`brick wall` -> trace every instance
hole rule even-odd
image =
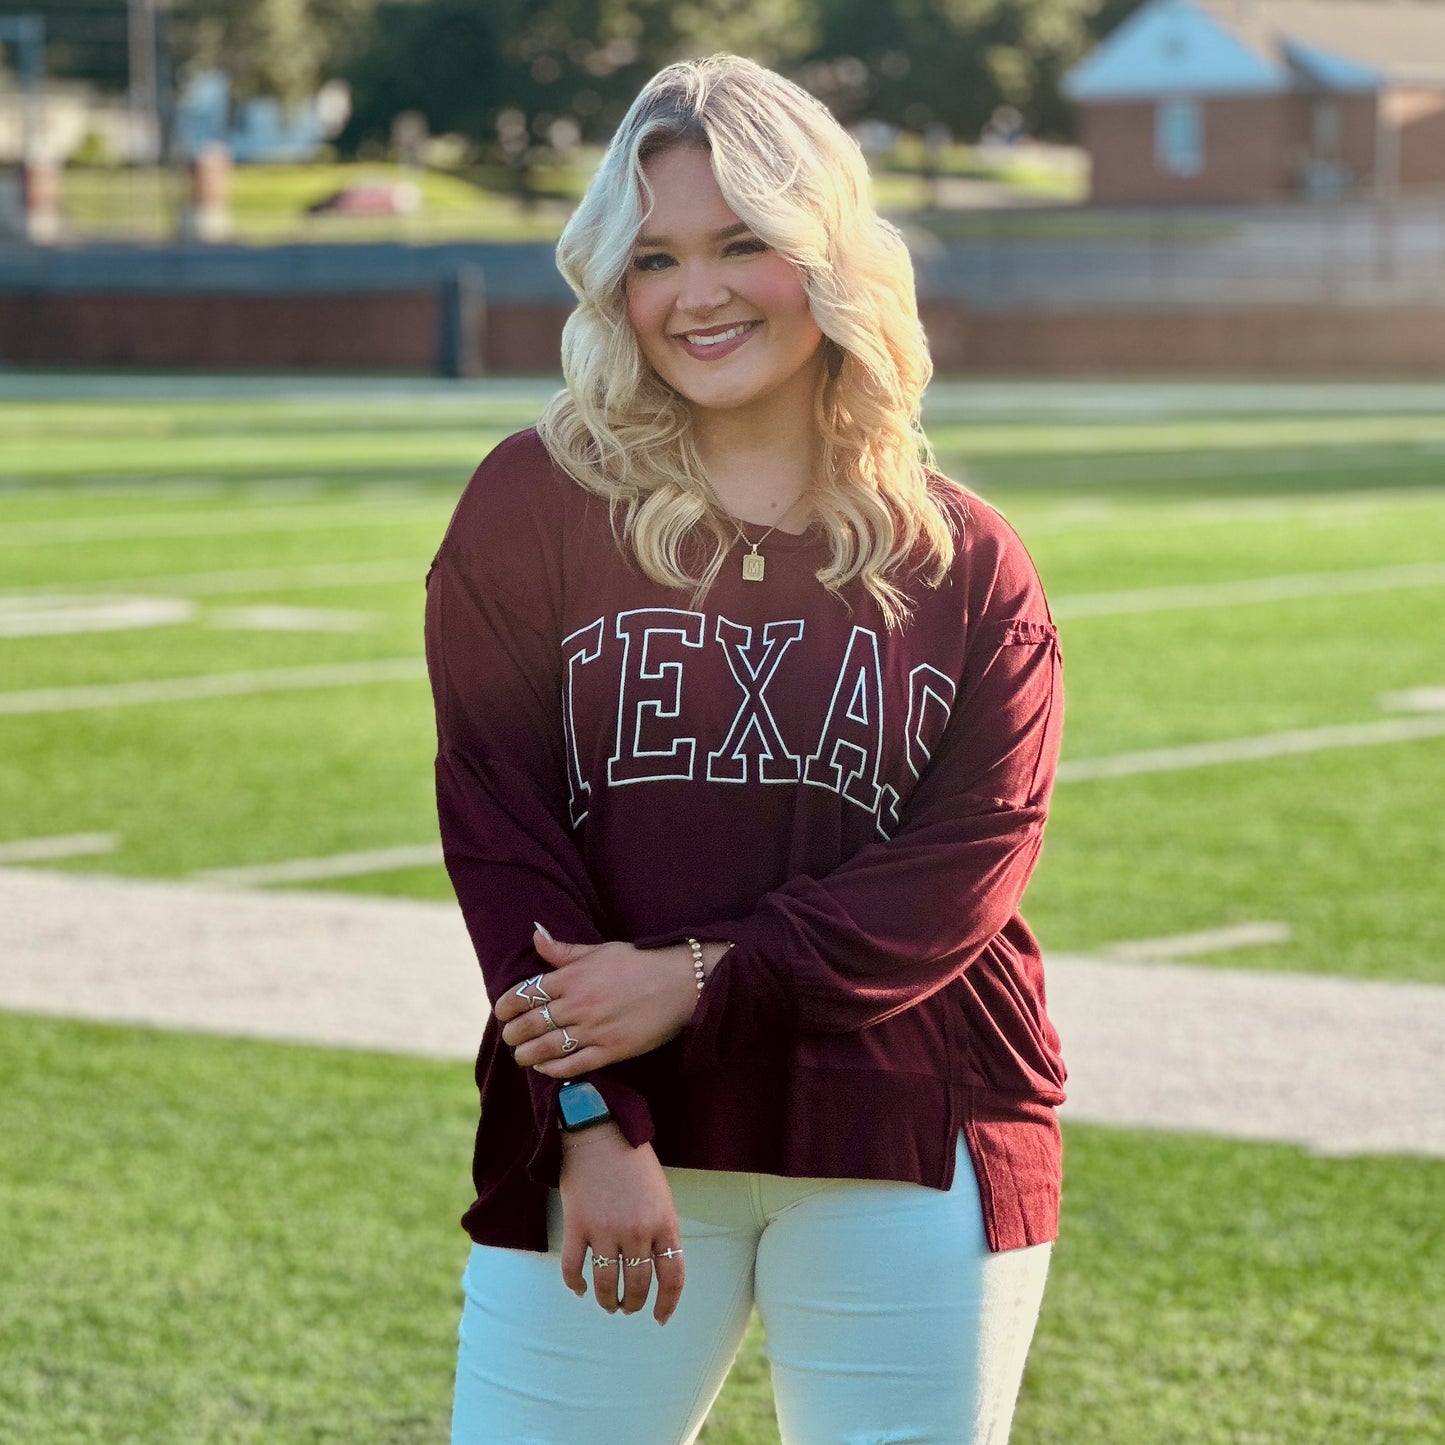
[[[1402,190],[1445,189],[1445,90],[1401,90],[1391,93],[1387,105],[1387,115],[1399,128],[1399,182]]]
[[[1155,154],[1155,105],[1153,101],[1101,102],[1079,106],[1080,139],[1092,159],[1091,201],[1096,204],[1125,204],[1189,202],[1204,203],[1272,200],[1296,194],[1294,159],[1307,132],[1302,129],[1300,108],[1289,96],[1242,96],[1202,100],[1203,168],[1195,177],[1172,175],[1158,167]]]
[[[175,295],[136,293],[89,294],[34,292],[0,293],[0,362],[47,365],[291,369],[313,368],[431,370],[437,365],[439,300],[435,290],[364,295]]]
[[[1085,375],[1175,373],[1417,374],[1445,376],[1445,308],[1265,307],[972,312],[956,301],[924,301],[921,310],[939,372]],[[274,297],[28,294],[0,292],[0,364],[235,369],[366,369],[426,373],[438,366],[440,313],[435,291],[375,295]],[[475,348],[488,372],[556,373],[566,305],[493,304],[470,324],[483,330]]]
[[[1445,375],[1445,309],[1259,308],[1104,310],[974,314],[929,304],[922,311],[939,372],[1085,375],[1173,373],[1177,374]]]
[[[418,291],[354,295],[193,295],[0,292],[0,364],[167,368],[392,370],[426,372],[436,371],[441,353],[441,300],[435,288]],[[473,351],[486,372],[556,372],[566,308],[541,304],[493,305],[485,316],[471,317]]]

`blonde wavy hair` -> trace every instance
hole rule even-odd
[[[562,358],[565,386],[544,411],[537,428],[553,460],[583,487],[609,501],[614,530],[648,576],[664,586],[692,589],[694,605],[706,594],[737,537],[709,484],[694,441],[689,403],[660,379],[645,360],[627,318],[624,281],[653,197],[642,167],[652,157],[678,144],[706,148],[722,197],[755,234],[798,268],[828,355],[813,403],[820,439],[820,469],[808,495],[831,542],[831,558],[816,576],[834,594],[856,579],[875,598],[891,627],[902,624],[912,608],[909,584],[938,585],[953,559],[961,492],[937,474],[920,422],[921,398],[933,369],[916,305],[911,261],[899,230],[875,214],[862,151],[823,105],[801,87],[745,58],[724,54],[667,66],[635,99],[557,247],[557,266],[580,300],[563,329]]]

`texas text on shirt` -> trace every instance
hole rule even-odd
[[[1059,748],[1063,697],[1057,639],[1031,559],[998,513],[940,478],[963,522],[956,559],[942,587],[915,587],[916,613],[891,632],[861,586],[833,598],[814,579],[827,545],[816,533],[770,537],[765,587],[727,565],[700,606],[646,578],[613,541],[606,507],[554,467],[533,429],[509,437],[484,460],[463,494],[427,579],[426,648],[438,716],[437,792],[444,856],[492,999],[534,971],[533,919],[569,943],[624,938],[649,948],[692,936],[734,943],[707,981],[691,1024],[665,1047],[591,1075],[633,1145],[650,1139],[662,1164],[789,1175],[895,1179],[948,1188],[960,1129],[977,1173],[991,1250],[1019,1248],[1056,1237],[1063,1068],[1044,1006],[1041,955],[1017,908],[1036,860]],[[544,1250],[546,1192],[558,1179],[556,1082],[514,1064],[490,1021],[476,1063],[483,1104],[473,1164],[477,1199],[463,1221],[476,1242]]]

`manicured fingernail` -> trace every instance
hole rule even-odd
[[[555,941],[549,931],[539,922],[534,921],[534,929],[545,939],[549,941]]]

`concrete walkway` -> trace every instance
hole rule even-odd
[[[316,893],[243,891],[202,884],[98,878],[38,869],[0,869],[0,1009],[463,1060],[473,1057],[487,1006],[460,914],[453,904]],[[1445,1158],[1445,987],[1182,965],[1055,956],[1049,960],[1050,1011],[1063,1039],[1071,1074],[1065,1118],[1106,1124],[1203,1132],[1243,1139],[1299,1143],[1329,1154],[1409,1152]]]

